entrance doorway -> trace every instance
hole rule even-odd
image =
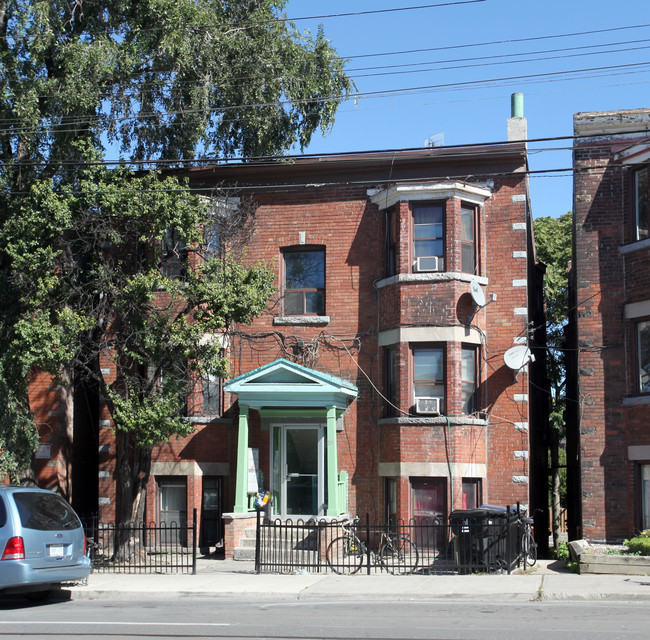
[[[274,513],[281,516],[303,516],[326,515],[326,484],[325,473],[326,465],[325,428],[321,425],[283,425],[273,427],[272,466],[272,489],[274,496]]]
[[[204,476],[202,480],[201,530],[201,548],[206,548],[223,545],[223,530],[221,498],[222,494],[222,477]]]
[[[447,483],[445,478],[430,478],[411,478],[413,520],[417,526],[416,544],[421,548],[441,549],[445,542],[444,536],[447,513],[446,503],[447,491]]]

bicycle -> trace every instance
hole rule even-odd
[[[534,566],[537,561],[537,544],[534,538],[534,519],[526,516],[521,516],[520,520],[523,526],[523,532],[521,537],[520,556],[524,562],[524,570],[527,565]]]
[[[356,531],[359,520],[358,515],[348,524],[342,523],[343,535],[332,540],[326,551],[326,561],[333,572],[342,575],[351,575],[357,573],[361,567],[365,557],[369,556],[371,562],[394,575],[404,575],[412,573],[416,570],[418,563],[418,551],[416,545],[406,536],[390,533],[382,530],[378,553],[369,551],[365,543],[357,536]]]

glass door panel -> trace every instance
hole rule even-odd
[[[281,426],[273,428],[272,453],[272,476],[275,513],[284,516],[306,516],[323,515],[325,511],[325,456],[324,429],[320,426]]]
[[[312,515],[318,513],[319,444],[319,428],[297,428],[285,427],[286,447],[286,515]]]

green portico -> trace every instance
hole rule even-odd
[[[356,386],[337,377],[311,369],[284,359],[280,359],[226,382],[224,386],[226,392],[238,395],[239,414],[236,479],[235,514],[248,512],[249,439],[248,434],[250,409],[259,412],[263,429],[268,429],[270,441],[269,486],[274,498],[273,510],[277,515],[290,516],[339,515],[345,508],[339,477],[336,433],[342,423],[340,419],[350,404],[359,395]]]

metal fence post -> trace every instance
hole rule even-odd
[[[193,510],[192,539],[192,575],[196,574],[197,555],[196,551],[197,547],[197,510],[195,507]]]
[[[370,523],[369,514],[367,511],[366,516],[366,551],[367,571],[367,575],[370,575],[371,571],[371,564],[370,559],[371,555],[370,546]]]
[[[260,564],[261,540],[261,510],[257,509],[256,535],[255,554],[255,571],[258,575],[261,571]]]

